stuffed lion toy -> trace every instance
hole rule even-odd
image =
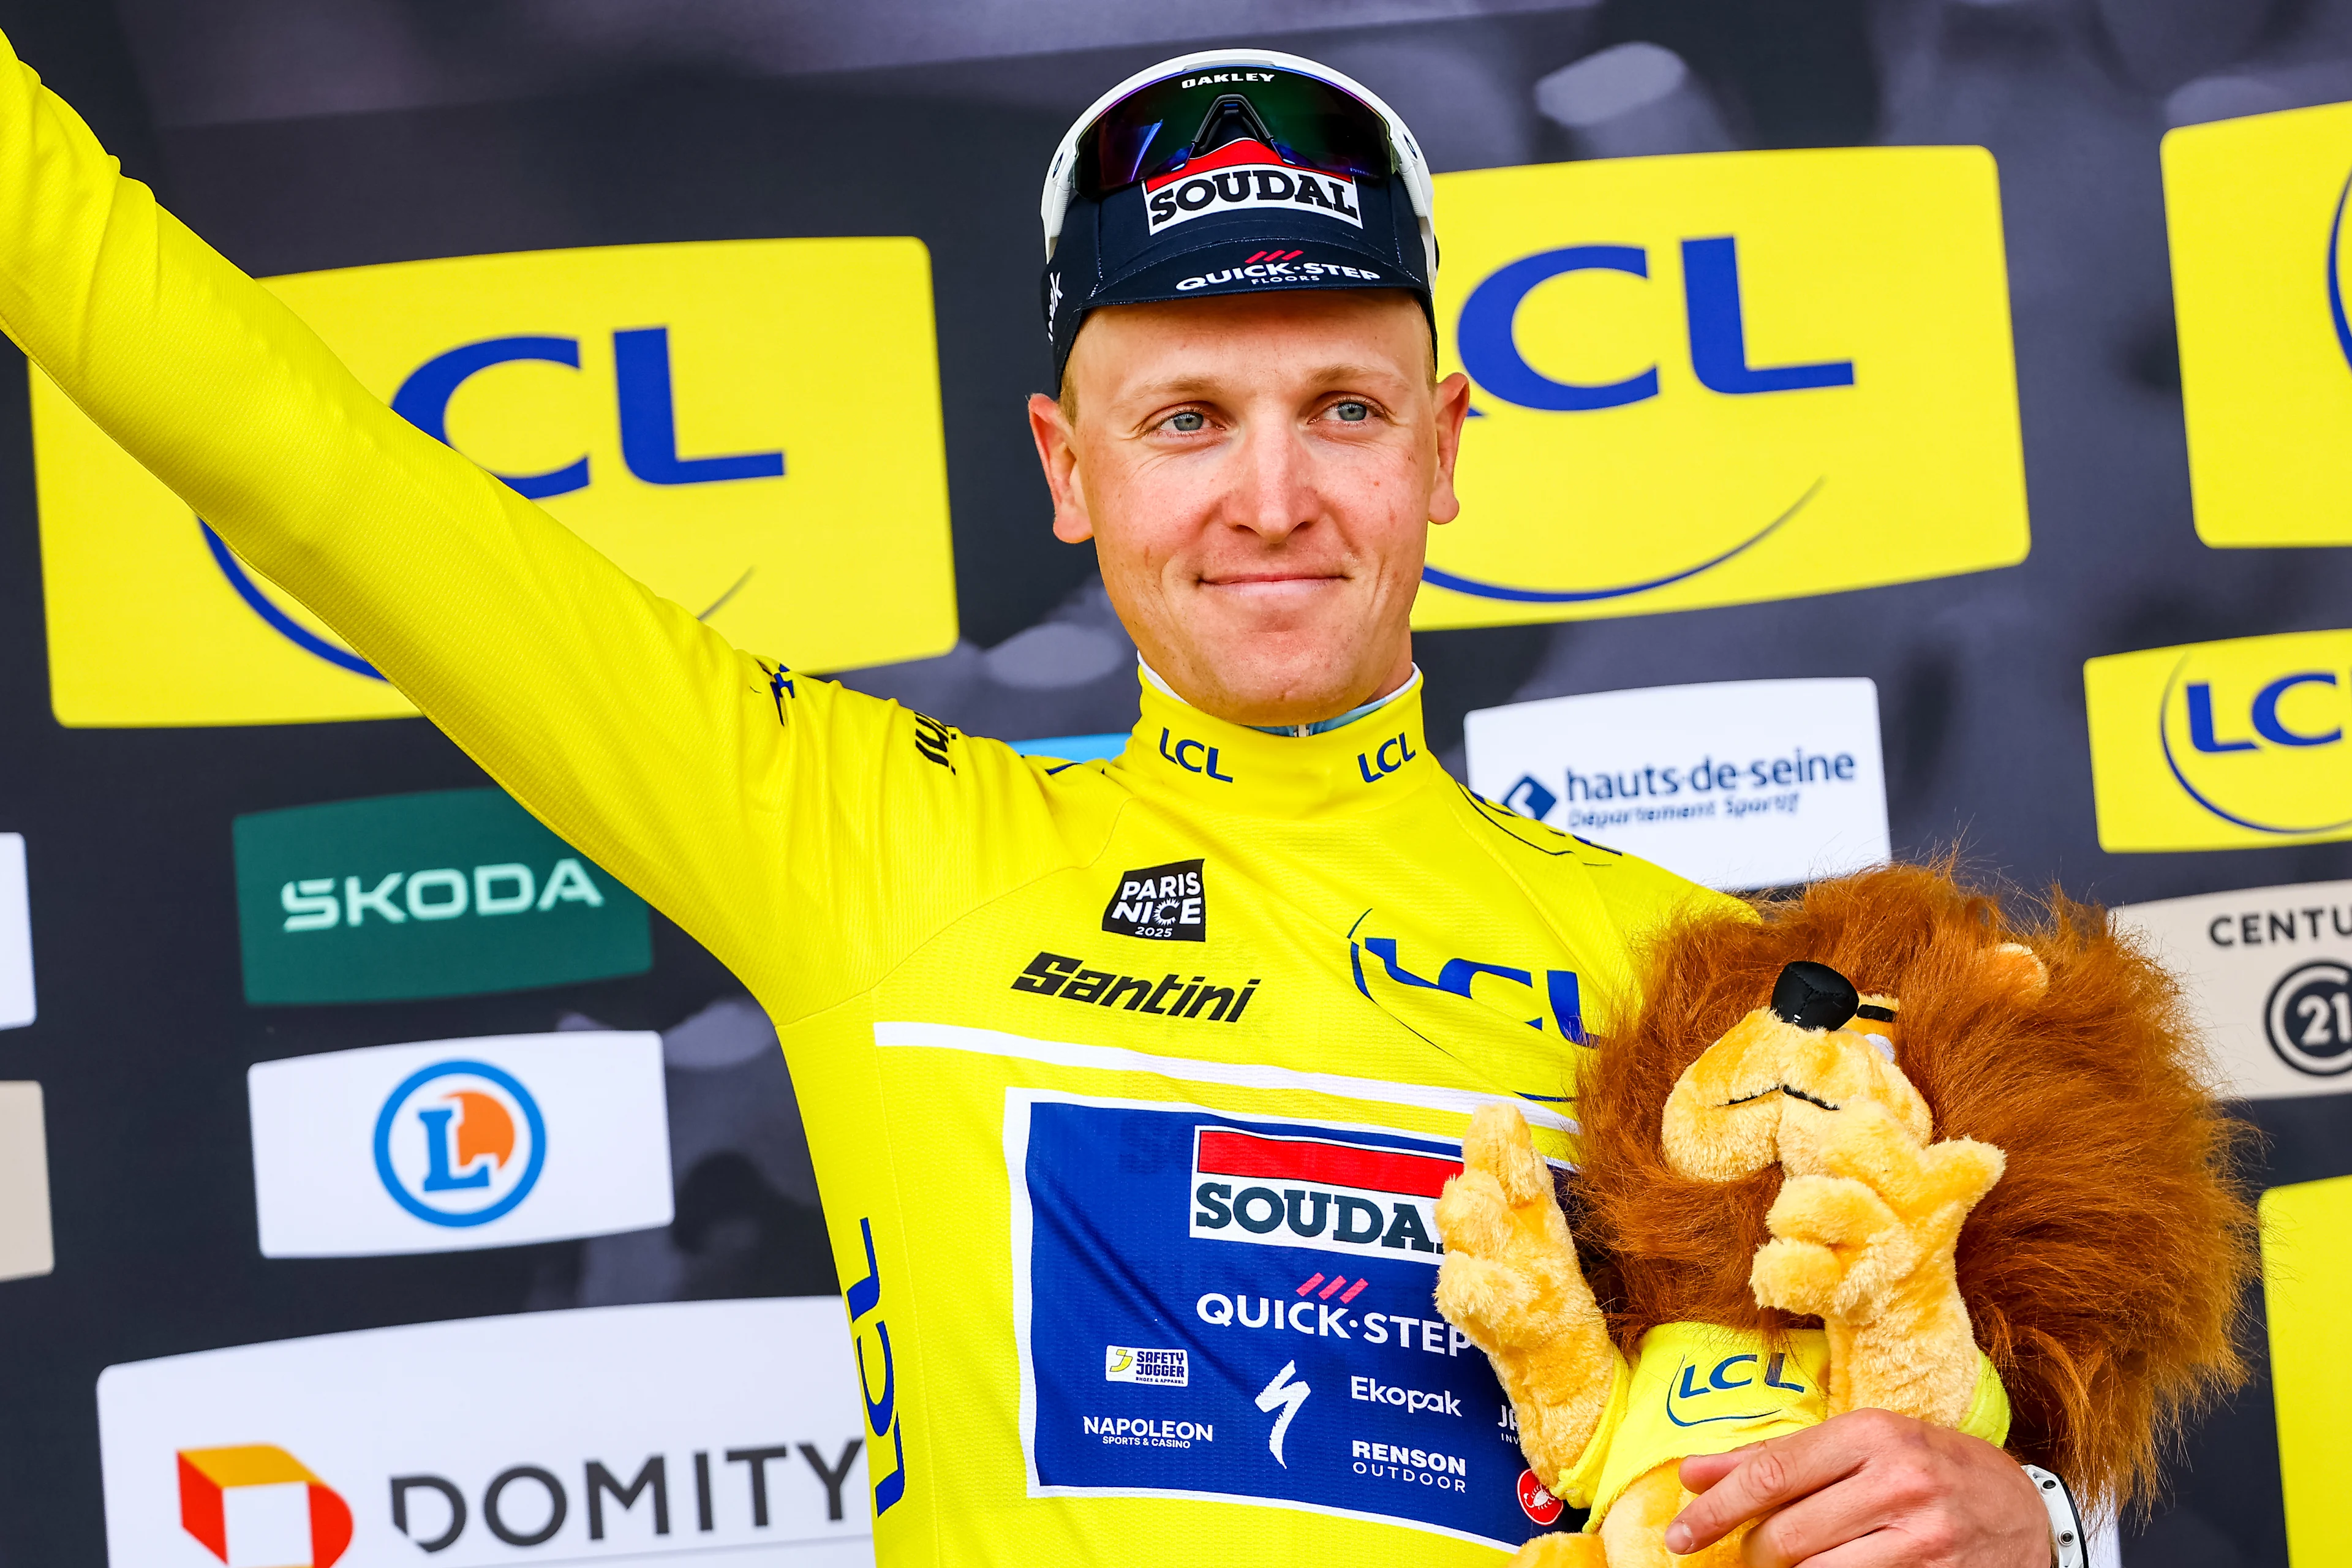
[[[1516,1109],[1480,1110],[1437,1213],[1444,1241],[1437,1302],[1487,1352],[1513,1405],[1529,1468],[1552,1495],[1591,1510],[1586,1532],[1538,1535],[1514,1560],[1517,1568],[1735,1566],[1746,1527],[1691,1557],[1669,1559],[1662,1531],[1688,1500],[1675,1471],[1686,1455],[1726,1451],[1857,1408],[1878,1407],[1973,1433],[2058,1473],[2096,1510],[2151,1501],[2163,1441],[2243,1373],[2233,1345],[2252,1257],[2252,1212],[2233,1173],[2241,1128],[2214,1106],[2174,983],[2092,910],[2060,900],[2026,925],[1938,868],[1894,868],[1819,883],[1797,898],[1685,920],[1652,944],[1639,1016],[1597,1046],[1579,1074],[1580,1166],[1565,1183],[1572,1227]]]

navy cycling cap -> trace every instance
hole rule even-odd
[[[1042,207],[1048,259],[1040,288],[1058,388],[1070,347],[1087,313],[1103,305],[1154,302],[1275,288],[1402,288],[1434,314],[1430,292],[1436,263],[1429,170],[1409,130],[1375,95],[1339,72],[1301,58],[1267,51],[1227,50],[1187,55],[1155,66],[1112,89],[1070,128],[1048,171]]]

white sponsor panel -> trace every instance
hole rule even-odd
[[[373,1255],[500,1247],[665,1226],[674,1215],[661,1038],[651,1032],[579,1031],[384,1046],[255,1064],[247,1072],[261,1253],[271,1258]]]
[[[2254,889],[2116,907],[2110,917],[2118,931],[2137,937],[2180,979],[2210,1046],[2217,1091],[2230,1098],[2278,1098],[2352,1091],[2352,880]]]
[[[37,1013],[33,970],[25,840],[20,833],[0,833],[0,1028],[23,1026],[34,1023]]]
[[[1465,735],[1471,787],[1479,794],[1558,828],[1654,862],[1700,883],[1727,890],[1790,885],[1885,861],[1891,853],[1874,682],[1857,678],[1723,682],[1591,694],[1513,704],[1467,714]]]
[[[399,1568],[429,1560],[440,1568],[526,1562],[544,1565],[685,1558],[699,1568],[863,1568],[873,1562],[860,1397],[839,1302],[828,1298],[667,1304],[545,1312],[360,1331],[218,1350],[109,1367],[97,1381],[109,1552],[113,1568]]]
[[[0,1082],[0,1280],[47,1275],[54,1268],[51,1210],[46,1144],[44,1095],[39,1082]]]

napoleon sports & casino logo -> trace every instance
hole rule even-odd
[[[269,284],[395,412],[505,479],[654,589],[749,647],[785,646],[817,668],[846,668],[943,653],[956,636],[928,255],[913,238],[840,238],[644,246],[436,260],[285,277]],[[35,370],[32,400],[55,711],[73,725],[239,724],[395,716],[415,710],[330,630],[264,580]]]
[[[2176,129],[2164,138],[2163,161],[2182,383],[2198,532],[2215,546],[2312,546],[2352,544],[2352,252],[2346,231],[2352,206],[2352,104],[2337,104]]]
[[[2211,849],[2352,838],[2352,631],[2275,635],[2134,652],[2089,660],[2084,668],[2101,846],[2112,851]]]
[[[1436,283],[1446,354],[1475,384],[1461,465],[1462,519],[1433,532],[1415,624],[1431,627],[1612,616],[1792,597],[1987,569],[2024,559],[2028,532],[1996,169],[1981,148],[1885,148],[1612,160],[1448,174],[1436,180],[1446,261]]]

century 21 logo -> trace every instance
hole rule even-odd
[[[2208,848],[2352,837],[2352,632],[2322,632],[2246,638],[2120,655],[2088,662],[2085,676],[2102,844],[2109,849]]]
[[[1458,523],[1433,532],[1415,624],[1430,627],[1620,615],[1790,597],[1983,569],[2021,559],[2026,547],[2023,485],[1995,168],[1981,149],[1911,148],[1729,154],[1531,166],[1441,176],[1448,265],[1438,279],[1442,345],[1474,384],[1458,479],[1465,509]]]

